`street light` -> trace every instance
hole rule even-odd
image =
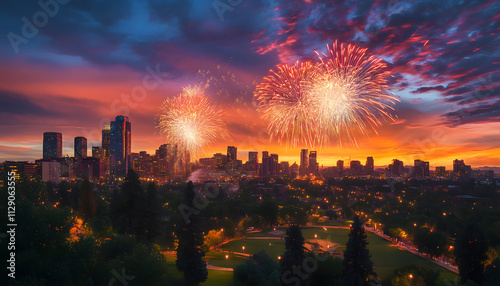
[[[228,268],[228,257],[230,257],[226,254],[225,256],[226,260],[226,268]]]
[[[314,237],[317,238],[317,234],[315,234]]]
[[[245,251],[245,246],[242,246],[242,249],[244,253]]]

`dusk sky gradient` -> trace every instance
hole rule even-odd
[[[366,161],[366,156],[374,156],[376,166],[388,165],[394,157],[412,165],[414,159],[429,160],[431,166],[451,166],[453,159],[458,158],[475,167],[500,165],[500,1],[433,1],[319,1],[315,0],[181,1],[146,0],[100,1],[72,0],[62,6],[34,36],[16,46],[11,44],[9,32],[23,37],[23,16],[32,22],[34,13],[44,10],[34,1],[2,1],[0,8],[1,35],[0,60],[0,160],[34,160],[42,157],[42,133],[50,131],[63,133],[63,153],[73,157],[73,139],[77,136],[88,137],[90,154],[91,146],[100,146],[100,129],[118,114],[128,115],[132,124],[132,152],[145,150],[152,154],[165,140],[155,127],[155,116],[162,101],[180,93],[184,86],[201,84],[211,79],[208,94],[225,111],[231,138],[207,149],[207,157],[216,152],[225,152],[227,144],[237,146],[240,158],[246,161],[248,151],[279,153],[280,159],[298,163],[301,146],[290,148],[269,140],[265,122],[259,116],[253,96],[254,87],[275,65],[316,58],[314,51],[325,52],[327,45],[337,40],[367,48],[369,54],[383,59],[391,72],[390,85],[401,101],[395,106],[398,119],[366,137],[359,138],[358,146],[330,146],[317,149],[319,165],[333,165],[337,159]],[[150,69],[161,71],[161,82],[140,99],[129,97],[128,106],[124,98],[143,84],[145,76],[153,86]],[[239,4],[219,15],[214,7],[223,3]]]

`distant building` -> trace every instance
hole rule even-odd
[[[38,168],[37,164],[34,163],[30,163],[26,161],[7,161],[5,162],[4,163],[3,168],[5,172],[15,172],[14,177],[16,181],[21,181],[24,177],[29,178],[36,176],[38,173]]]
[[[352,175],[361,175],[363,172],[363,167],[360,161],[358,160],[352,160],[354,161],[350,161],[350,171]]]
[[[259,165],[258,156],[258,152],[249,152],[248,155],[248,161],[252,171],[257,171],[258,169],[258,163]]]
[[[374,161],[373,157],[367,157],[366,162],[365,169],[365,173],[368,175],[372,175],[374,171]]]
[[[111,174],[116,178],[122,178],[126,176],[128,172],[128,169],[132,167],[131,162],[131,124],[127,116],[119,115],[111,123],[110,130],[110,150],[111,160],[110,164]]]
[[[50,182],[55,183],[57,184],[61,182],[60,167],[60,163],[56,161],[43,161],[41,162],[41,166],[42,180],[45,182]]]
[[[414,160],[413,177],[420,178],[428,178],[430,175],[429,166],[429,162],[424,161],[417,159],[418,160]]]
[[[232,161],[233,160],[237,160],[237,147],[233,146],[228,146],[227,149],[227,158],[228,162]]]
[[[278,154],[271,154],[270,157],[270,162],[269,160],[270,168],[269,167],[270,174],[271,176],[275,176],[278,175],[279,171],[279,169]]]
[[[289,162],[285,161],[283,161],[279,163],[279,172],[280,174],[285,173],[289,173]]]
[[[336,162],[338,174],[340,176],[342,176],[344,169],[344,161],[342,160],[339,160]]]
[[[309,170],[309,154],[308,149],[302,149],[300,154],[300,158],[299,175],[302,176],[307,175],[307,174]]]
[[[399,177],[404,175],[405,171],[403,162],[397,159],[393,159],[393,163],[388,166],[389,176],[394,177]]]
[[[227,163],[227,155],[223,155],[222,153],[218,153],[214,155],[214,156],[216,163],[216,168],[219,169],[224,169],[226,167]]]
[[[61,133],[53,132],[45,132],[43,135],[43,159],[49,160],[52,159],[61,159],[62,157],[62,135]]]
[[[439,166],[435,168],[435,177],[445,177],[446,175],[446,168],[443,166]]]
[[[84,137],[75,137],[74,140],[74,156],[77,160],[81,160],[83,158],[87,158],[87,139]]]
[[[309,153],[308,172],[308,173],[316,176],[320,174],[318,172],[319,168],[317,160],[317,151],[312,151]]]
[[[471,177],[472,173],[472,169],[470,165],[465,165],[464,160],[460,160],[456,159],[453,162],[453,173],[454,179],[467,179]]]

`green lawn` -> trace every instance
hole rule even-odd
[[[378,236],[368,232],[368,246],[374,265],[375,271],[379,276],[383,280],[391,275],[395,269],[413,263],[418,264],[431,269],[440,271],[440,281],[453,281],[458,275],[433,263],[406,251],[399,250],[398,248],[390,246],[390,242],[386,241]],[[263,250],[271,257],[276,259],[284,253],[284,240],[268,239],[261,240],[259,239],[240,239],[228,243],[222,246],[222,250],[242,253],[253,254],[261,250]],[[327,229],[326,231],[322,228],[303,228],[302,231],[305,239],[314,239],[315,233],[318,239],[325,239],[340,244],[339,250],[344,250],[348,239],[349,230],[345,229]],[[207,254],[206,258],[210,260],[210,264],[215,266],[232,268],[244,262],[247,258],[233,254],[229,254],[229,258],[226,262],[225,253],[213,251]],[[209,270],[209,279],[203,285],[228,285],[232,279],[233,272],[217,271]],[[257,237],[272,237],[268,232],[273,230],[269,229],[261,233],[253,233],[252,236]],[[175,263],[173,263],[170,271],[177,272],[172,276],[181,278],[181,274],[175,269]],[[241,247],[245,245],[245,252]],[[285,230],[283,227],[279,230]]]
[[[232,281],[233,273],[234,272],[224,271],[208,270],[208,277],[206,282],[199,284],[202,286],[211,286],[228,285]],[[171,277],[173,281],[169,281],[170,285],[175,285],[180,281],[182,281],[182,273],[177,270],[175,266],[175,262],[169,262],[170,266],[168,269],[169,273],[169,277]]]

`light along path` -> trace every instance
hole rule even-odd
[[[398,244],[397,246],[399,250],[407,251],[427,260],[436,264],[440,266],[457,274],[459,273],[458,268],[452,266],[448,264],[442,262],[438,260],[435,260],[423,254],[418,252],[410,247]],[[393,242],[389,236],[383,234],[378,232],[372,228],[369,227],[365,225],[365,229],[378,236],[392,243],[394,243]],[[313,225],[309,223],[305,226],[310,227],[332,228],[343,229],[350,229],[350,227],[332,226]]]

